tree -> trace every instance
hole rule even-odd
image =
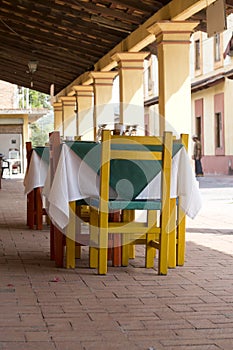
[[[50,97],[49,95],[42,93],[39,92],[34,90],[29,90],[29,103],[31,108],[46,108],[51,109],[51,106],[49,101]]]
[[[48,114],[44,116],[38,120],[34,123],[30,125],[31,131],[31,138],[30,138],[33,147],[40,146],[44,146],[49,140],[49,133],[54,130],[53,113],[48,113]]]

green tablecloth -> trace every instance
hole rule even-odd
[[[49,152],[49,147],[45,146],[44,147],[42,146],[38,146],[34,148],[35,151],[40,157],[41,158],[48,164],[49,164],[49,157],[50,159]]]
[[[116,192],[119,198],[129,200],[136,198],[152,179],[160,173],[161,169],[161,164],[159,161],[147,160],[148,161],[137,160],[131,161],[127,160],[115,159],[110,161],[110,185]],[[93,169],[97,174],[100,171],[101,143],[78,141],[65,142],[69,147]],[[145,151],[149,149],[152,151],[157,151],[161,150],[161,146],[146,146],[138,144],[134,145],[128,145],[126,149]],[[182,145],[180,144],[173,144],[173,156],[181,149]],[[120,145],[114,145],[114,149],[119,149],[123,147]]]

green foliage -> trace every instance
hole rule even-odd
[[[34,123],[30,125],[31,133],[31,138],[30,138],[33,147],[40,146],[44,146],[49,140],[49,133],[54,130],[53,116],[54,115],[50,114],[44,116]]]
[[[18,86],[19,100],[19,108],[28,108],[30,105],[30,108],[35,109],[41,109],[43,108],[51,110],[52,108],[50,104],[50,96],[46,94],[33,90],[27,88],[19,87]]]
[[[33,108],[46,108],[51,109],[51,107],[49,101],[50,96],[43,93],[41,93],[37,91],[33,90],[29,90],[29,103],[32,109]]]

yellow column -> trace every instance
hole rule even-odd
[[[82,140],[94,140],[93,127],[93,86],[87,85],[79,85],[77,86],[73,86],[73,89],[75,92],[77,104],[77,134],[78,136],[82,136]]]
[[[76,124],[76,112],[75,114],[76,106],[76,101],[75,97],[71,96],[64,96],[60,98],[62,102],[63,114],[63,123],[64,133],[63,135],[64,137],[69,136],[75,136],[77,135]]]
[[[114,128],[114,106],[112,102],[112,93],[113,83],[114,79],[118,73],[109,71],[111,72],[91,72],[90,76],[91,75],[93,79],[94,93],[94,136],[96,139],[96,134],[98,127],[98,125],[103,124],[110,124]]]
[[[156,40],[158,53],[159,97],[160,130],[160,134],[162,134],[164,130],[174,130],[178,133],[191,133],[191,90],[190,67],[190,36],[195,27],[197,26],[198,22],[172,21],[162,21],[154,24],[148,28],[148,31],[156,36]]]
[[[125,52],[123,53],[117,53],[111,57],[113,60],[117,61],[118,65],[119,72],[120,94],[120,123],[125,124],[132,125],[137,124],[139,129],[144,130],[144,101],[143,80],[144,60],[148,53],[146,52]]]
[[[59,131],[61,136],[62,134],[63,136],[63,128],[62,117],[63,113],[62,102],[55,102],[54,104],[53,102],[54,116],[54,130]]]

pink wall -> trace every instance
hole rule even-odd
[[[233,175],[233,156],[203,156],[202,161],[202,163],[204,174],[212,174],[229,175],[229,160],[231,163],[231,167],[232,171],[231,175]]]

